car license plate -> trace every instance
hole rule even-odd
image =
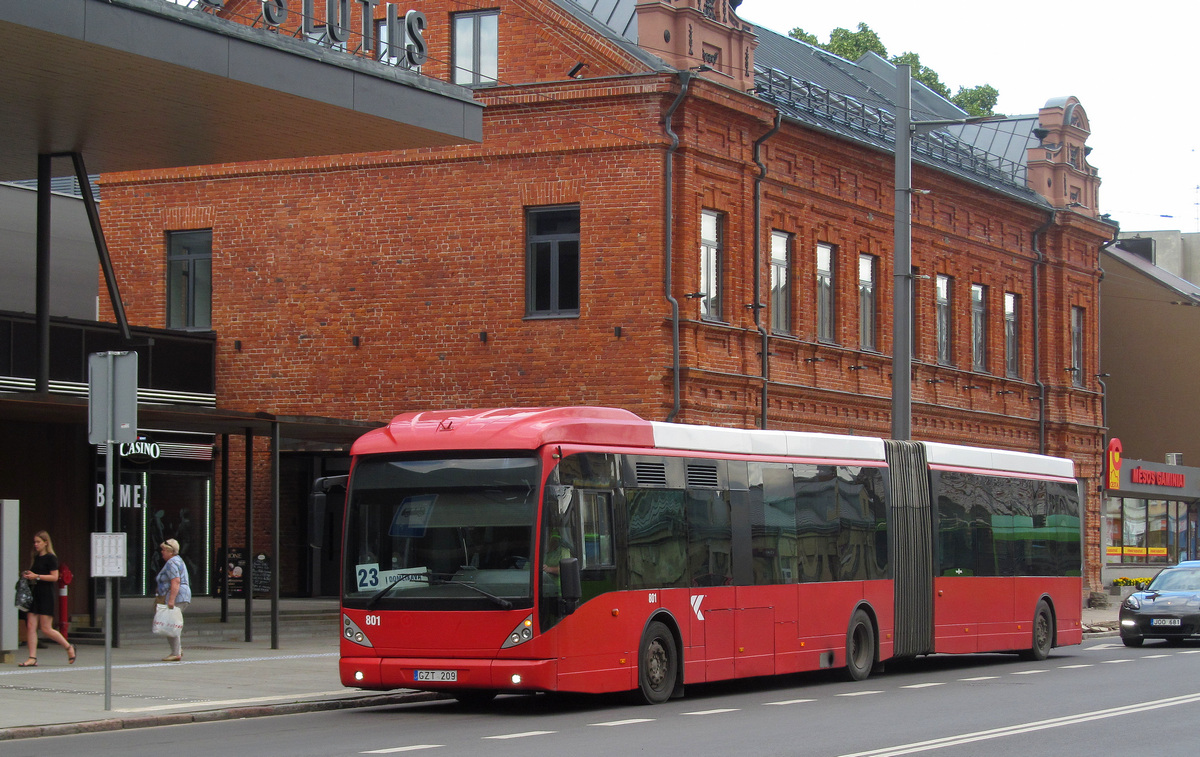
[[[457,682],[457,670],[416,670],[414,680],[420,682]]]
[[[1151,626],[1181,626],[1181,620],[1177,618],[1155,618],[1151,619]]]

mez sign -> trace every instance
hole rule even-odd
[[[351,35],[351,2],[361,6],[361,26],[362,50],[375,53],[380,58],[385,53],[407,69],[425,64],[428,56],[427,46],[422,33],[426,27],[426,17],[422,12],[409,10],[401,19],[397,6],[389,2],[386,6],[386,20],[380,31],[381,39],[375,39],[374,10],[381,0],[299,0],[303,33],[312,36],[322,27],[316,23],[315,8],[320,2],[324,4],[326,12],[325,34],[332,44],[345,43]],[[261,0],[262,16],[268,26],[278,27],[286,22],[290,14],[290,4],[298,0]],[[219,9],[224,7],[226,0],[199,0],[200,6]]]

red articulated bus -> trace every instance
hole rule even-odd
[[[649,422],[619,408],[565,407],[420,412],[402,415],[354,443],[345,514],[340,675],[344,686],[380,690],[412,688],[447,692],[465,702],[481,702],[505,692],[637,692],[649,704],[682,695],[685,684],[842,667],[860,681],[888,659],[942,653],[1013,652],[1043,660],[1054,646],[1081,643],[1081,499],[1071,460],[999,450],[829,434],[734,429]]]

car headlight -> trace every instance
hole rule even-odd
[[[510,633],[508,639],[502,644],[502,648],[510,648],[525,643],[533,638],[533,633],[532,629],[533,621],[533,616],[529,615]]]
[[[1123,603],[1125,608],[1133,610],[1139,610],[1141,607],[1141,600],[1137,594],[1130,594]]]

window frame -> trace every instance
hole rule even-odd
[[[499,82],[499,9],[492,8],[451,13],[450,21],[452,42],[451,59],[451,82],[460,86],[475,87],[496,86]],[[462,37],[459,26],[459,21],[470,21],[471,45],[470,52],[471,60],[469,70],[459,64],[459,57],[462,52]],[[485,37],[484,24],[488,19],[494,19],[494,49],[484,50]],[[493,75],[485,75],[484,68],[485,56],[488,63],[493,63]]]
[[[700,300],[701,320],[724,322],[723,295],[724,257],[723,251],[725,218],[725,213],[704,207],[701,211],[700,238],[700,272],[698,292]],[[714,231],[713,238],[706,238],[706,222],[711,218]]]
[[[1021,299],[1020,295],[1012,292],[1004,292],[1005,348],[1005,359],[1006,375],[1011,378],[1019,378],[1021,374],[1020,357],[1021,340],[1020,319],[1020,311]]]
[[[945,274],[937,274],[935,291],[936,333],[936,354],[938,365],[953,366],[953,277]]]
[[[582,302],[581,269],[582,259],[580,206],[576,204],[525,207],[525,255],[526,261],[525,282],[526,308],[525,317],[534,319],[579,318]],[[561,213],[574,210],[575,220],[575,232],[536,233],[537,216],[553,213]],[[574,283],[575,307],[562,307],[563,295],[563,259],[571,255],[570,250],[563,250],[563,245],[574,243],[575,279]],[[549,245],[548,257],[549,263],[545,276],[547,307],[539,307],[540,288],[543,284],[538,258],[539,253],[535,248],[540,245]]]
[[[816,320],[817,338],[819,342],[837,344],[837,312],[836,308],[837,298],[836,286],[837,256],[837,246],[819,241],[816,246],[815,259],[816,271],[815,278]],[[827,255],[827,267],[822,267],[822,254]]]
[[[977,283],[971,283],[971,317],[972,339],[972,370],[978,372],[985,373],[989,372],[988,329],[988,286]]]
[[[783,231],[771,230],[770,309],[771,330],[774,334],[792,335],[792,283],[791,276],[793,253],[793,235]]]
[[[868,253],[860,253],[858,263],[859,335],[859,348],[865,351],[878,352],[878,297],[877,286],[879,266],[879,257]],[[864,267],[867,274],[864,278]]]
[[[165,286],[166,292],[166,309],[165,316],[166,328],[195,331],[212,331],[212,293],[213,274],[212,228],[203,229],[171,230],[166,232]],[[207,252],[194,253],[182,243],[189,237],[207,237]],[[197,292],[197,286],[202,284],[202,276],[195,275],[197,265],[207,262],[207,286],[205,291]],[[197,309],[201,299],[205,299],[207,306],[207,321],[197,319]],[[176,275],[183,277],[182,293],[175,284]],[[177,321],[178,316],[182,318],[182,323]],[[181,295],[184,302],[177,301]]]

